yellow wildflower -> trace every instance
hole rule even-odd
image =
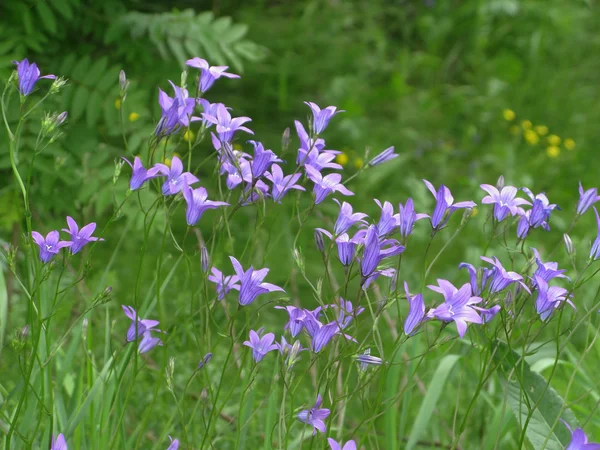
[[[140,114],[135,112],[131,112],[128,117],[128,118],[130,122],[134,122],[140,118]]]
[[[547,155],[551,158],[556,158],[559,156],[560,152],[560,148],[557,146],[548,146],[546,150]]]
[[[516,136],[520,135],[521,131],[521,128],[517,125],[512,125],[509,129],[510,133],[515,136]]]
[[[535,145],[539,143],[539,138],[538,134],[534,131],[530,129],[529,129],[525,131],[524,136],[527,143],[531,145]]]
[[[119,98],[117,98],[114,103],[115,107],[117,110],[121,108],[121,99]]]
[[[363,159],[361,158],[356,158],[354,162],[354,165],[356,169],[361,169],[363,166]]]
[[[532,128],[532,122],[528,120],[523,120],[521,123],[521,125],[524,130],[528,130]]]
[[[547,134],[549,130],[547,126],[543,125],[539,125],[534,127],[535,131],[539,134],[537,135],[543,136]]]
[[[513,111],[509,109],[504,109],[503,112],[503,116],[506,121],[512,121],[514,120],[516,116],[514,112],[515,111]]]
[[[242,147],[239,143],[235,143],[233,146],[233,149],[238,151],[242,151]]]
[[[341,165],[344,166],[345,166],[348,164],[349,158],[347,154],[345,153],[341,153],[336,155],[336,162]]]
[[[166,166],[170,168],[171,166],[171,162],[172,162],[171,158],[168,158],[167,156],[163,162]]]
[[[550,146],[559,146],[561,142],[561,138],[558,136],[554,134],[553,134],[549,136],[548,136],[547,140]]]
[[[184,133],[183,138],[186,142],[191,141],[193,141],[195,136],[193,132],[189,129]]]
[[[479,211],[477,207],[473,207],[475,208],[472,208],[471,217],[474,217],[478,215]]]
[[[564,142],[564,145],[567,150],[573,150],[576,146],[576,144],[574,140],[570,138],[566,138]]]

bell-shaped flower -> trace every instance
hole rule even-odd
[[[40,71],[36,64],[37,63],[29,63],[28,59],[26,58],[21,61],[13,61],[13,63],[17,65],[17,70],[19,89],[20,95],[27,96],[32,92],[36,84],[39,79],[56,79],[56,76],[51,74],[42,76],[40,76]]]
[[[400,233],[401,237],[408,237],[413,231],[415,222],[422,219],[430,217],[426,214],[416,213],[414,208],[414,204],[412,198],[408,198],[405,205],[399,204],[399,213],[397,214]]]
[[[446,322],[455,321],[458,332],[461,338],[465,335],[468,323],[473,323],[482,324],[483,320],[472,306],[481,302],[482,298],[472,295],[471,287],[469,283],[464,284],[459,290],[453,284],[446,280],[438,279],[438,286],[430,285],[428,288],[443,295],[445,301],[440,305],[432,309],[427,313],[427,317],[437,319]]]
[[[72,246],[74,242],[66,241],[61,241],[60,238],[59,232],[55,230],[48,233],[46,237],[35,231],[32,232],[32,237],[35,243],[40,249],[40,253],[39,255],[40,259],[43,263],[47,263],[63,248]]]
[[[252,121],[249,117],[239,117],[233,118],[226,107],[221,104],[216,107],[216,115],[204,112],[202,115],[205,120],[216,125],[216,130],[219,136],[219,139],[224,142],[231,142],[236,131],[243,131],[250,134],[254,134],[254,132],[242,124]]]
[[[516,197],[518,190],[516,187],[510,186],[504,186],[500,191],[494,186],[487,184],[483,184],[479,186],[489,194],[482,199],[482,204],[494,204],[494,217],[496,221],[501,222],[510,214],[512,216],[516,215],[518,211],[518,206],[523,205],[531,205],[531,203],[524,199]]]
[[[96,223],[91,223],[79,229],[78,225],[72,217],[68,216],[66,218],[69,229],[62,229],[62,231],[67,232],[70,236],[72,244],[70,248],[72,254],[78,253],[87,243],[97,241],[103,241],[104,239],[92,236],[92,235],[96,228]]]
[[[463,208],[474,208],[477,204],[472,201],[466,201],[454,203],[454,199],[449,189],[445,185],[440,185],[440,188],[436,191],[433,185],[428,180],[423,180],[426,186],[436,199],[436,205],[433,213],[431,217],[431,225],[434,230],[439,230],[446,224],[455,210]]]
[[[577,215],[581,215],[585,213],[592,205],[600,200],[597,188],[591,188],[584,191],[581,181],[579,184],[579,191],[580,197],[577,206]]]
[[[283,198],[289,190],[293,189],[298,190],[305,191],[305,188],[298,184],[296,184],[302,175],[300,173],[284,176],[281,167],[274,163],[271,167],[271,172],[266,172],[265,176],[272,184],[271,194],[274,202],[280,203]]]
[[[239,75],[227,72],[228,66],[210,66],[206,60],[198,57],[195,57],[186,61],[187,66],[199,69],[201,71],[198,88],[201,94],[206,93],[212,86],[216,80],[222,77],[233,79],[234,78],[240,78]]]
[[[240,282],[239,295],[239,301],[240,305],[245,306],[253,302],[257,296],[266,293],[276,291],[285,292],[283,288],[270,283],[262,282],[269,272],[268,268],[256,270],[251,266],[245,272],[242,266],[237,259],[230,255],[230,259]]]
[[[350,196],[355,195],[345,187],[341,182],[342,176],[336,173],[323,176],[320,172],[311,166],[305,166],[306,173],[308,177],[314,184],[313,192],[315,195],[315,204],[318,204],[325,200],[328,195],[334,192],[339,192],[343,195]]]
[[[155,166],[161,173],[166,175],[167,179],[162,186],[162,192],[164,196],[177,194],[183,190],[184,186],[190,186],[195,183],[199,182],[199,180],[196,176],[189,172],[183,172],[183,164],[179,157],[173,156],[170,167],[163,164],[156,164]]]
[[[229,206],[229,204],[225,202],[208,200],[208,195],[206,190],[204,187],[200,187],[193,189],[186,185],[183,186],[183,195],[187,204],[186,219],[189,226],[195,225],[199,220],[206,209],[215,209],[221,206]]]
[[[405,334],[409,336],[413,334],[414,330],[421,324],[425,316],[425,307],[422,294],[420,293],[414,296],[410,294],[407,282],[405,280],[404,285],[407,300],[409,303],[409,313],[404,323],[404,330]]]
[[[252,329],[249,334],[249,341],[244,341],[242,344],[251,348],[252,348],[252,354],[253,358],[256,363],[260,362],[268,352],[278,349],[278,345],[273,343],[275,336],[273,333],[268,333],[261,337]]]
[[[327,127],[329,122],[333,116],[342,112],[346,112],[343,110],[339,110],[334,106],[329,106],[323,109],[322,110],[319,106],[312,102],[303,102],[312,110],[313,116],[312,125],[314,134],[317,135],[321,134]]]
[[[314,406],[309,410],[304,410],[299,412],[297,416],[298,420],[313,427],[313,435],[317,434],[316,433],[318,429],[321,433],[326,433],[326,426],[324,420],[330,415],[330,410],[320,407],[322,403],[322,398],[320,394],[319,394],[316,401]]]

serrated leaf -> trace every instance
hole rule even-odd
[[[104,56],[93,63],[87,72],[85,83],[91,86],[95,85],[105,72],[108,65],[108,57]]]
[[[170,38],[166,41],[171,51],[174,55],[176,60],[181,64],[184,64],[187,58],[186,55],[183,44],[182,42],[177,40],[174,38]]]
[[[77,57],[74,53],[70,53],[64,58],[60,67],[60,73],[71,73],[74,66],[76,62]]]
[[[96,125],[97,122],[100,115],[100,109],[102,105],[102,99],[101,94],[97,91],[93,91],[90,95],[86,107],[86,120],[88,127],[92,127]]]
[[[90,56],[86,55],[78,60],[71,72],[71,78],[80,81],[85,81],[88,73],[91,62]]]
[[[79,86],[74,90],[72,106],[69,112],[71,121],[76,122],[82,115],[86,108],[89,96],[89,90],[84,86]]]
[[[45,28],[53,34],[56,34],[57,30],[57,24],[56,19],[52,10],[45,1],[38,1],[36,5],[38,13],[40,17]]]

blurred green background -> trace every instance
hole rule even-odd
[[[31,197],[35,228],[44,233],[63,226],[64,216],[98,222],[100,229],[112,214],[115,200],[124,197],[128,167],[113,190],[114,160],[125,154],[118,114],[122,113],[131,154],[142,154],[160,113],[157,102],[157,88],[170,89],[167,80],[178,82],[186,58],[205,57],[212,64],[230,65],[231,71],[242,75],[242,80],[219,80],[207,96],[233,108],[234,115],[251,116],[255,138],[279,153],[282,132],[309,113],[303,101],[313,101],[322,106],[335,105],[347,111],[333,120],[325,135],[329,147],[345,152],[338,160],[344,165],[344,178],[353,175],[364,163],[367,150],[371,156],[393,144],[401,156],[351,182],[354,208],[377,217],[378,208],[371,199],[389,200],[396,205],[412,195],[419,212],[430,212],[434,202],[420,180],[448,185],[457,200],[481,200],[480,183],[494,184],[502,174],[507,183],[545,193],[564,211],[554,214],[550,236],[536,230],[540,252],[552,246],[570,224],[580,179],[586,188],[598,185],[600,18],[595,0],[128,1],[69,0],[0,2],[0,80],[7,80],[14,66],[10,62],[26,57],[37,63],[43,74],[52,73],[70,79],[61,94],[49,99],[45,111],[69,111],[63,136],[36,159]],[[105,286],[112,285],[118,302],[127,304],[131,296],[130,280],[136,276],[143,223],[136,202],[127,203],[122,217],[96,249],[88,271],[88,285],[78,291],[82,301]],[[0,242],[21,245],[23,212],[8,160],[6,132],[0,129]],[[487,238],[481,231],[484,213],[469,225],[470,229],[439,261],[436,276],[455,278],[456,265],[463,260],[476,264]],[[290,247],[295,232],[284,233],[252,259],[260,266],[273,267],[271,282],[286,284],[294,267]],[[310,219],[299,243],[306,254],[309,277],[320,277],[319,256],[312,245],[312,229],[335,217],[338,208],[331,201],[321,206],[320,212]],[[255,212],[243,211],[232,226],[236,238],[233,247],[223,242],[213,257],[216,266],[228,267],[227,254],[240,254],[249,234]],[[582,245],[582,259],[597,232],[589,215],[582,220],[573,241]],[[11,298],[8,331],[23,325],[25,305],[16,287]],[[31,159],[31,149],[38,131],[35,120],[24,131],[19,159],[25,168]],[[143,274],[147,286],[155,276],[153,272],[160,246],[149,249]],[[118,74],[122,68],[132,82],[125,105],[119,105]],[[198,348],[185,357],[192,366],[206,343],[182,340],[172,344],[182,352],[192,345]],[[185,293],[180,304],[175,302],[191,282],[185,273],[177,275],[179,289],[173,303],[185,310]],[[419,276],[410,267],[421,267],[420,255],[409,265],[406,279],[416,284]],[[207,139],[193,157],[199,164],[212,150]],[[118,259],[112,261],[107,275],[103,271],[125,229]],[[215,214],[209,212],[200,224],[201,232],[209,234]],[[70,306],[58,312],[66,320],[84,307]],[[434,434],[443,441],[449,424],[442,419]],[[283,317],[270,311],[262,315],[273,318],[273,330],[283,324]],[[214,186],[210,168],[199,174],[202,182]],[[580,407],[583,416],[593,410],[595,396]],[[273,219],[271,230],[286,222],[285,212]],[[425,378],[435,369],[435,357],[423,368]],[[415,246],[426,242],[429,233],[417,232]],[[514,448],[517,433],[508,433],[506,448]],[[187,147],[185,139],[169,148],[176,152]],[[306,286],[297,287],[299,296],[311,296]],[[448,412],[441,415],[450,422],[454,397]],[[558,389],[569,382],[557,376]],[[484,441],[475,431],[472,442]],[[162,230],[156,228],[155,239],[161,239]],[[178,254],[170,243],[166,251]],[[183,211],[179,231],[184,232]]]

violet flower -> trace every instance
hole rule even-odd
[[[431,222],[433,230],[439,230],[446,224],[455,210],[463,208],[474,208],[477,204],[472,201],[466,201],[454,203],[454,199],[449,189],[442,184],[437,192],[432,184],[428,180],[423,180],[426,186],[436,199],[436,205],[433,213],[431,217]]]
[[[61,432],[56,438],[52,437],[52,441],[51,443],[50,450],[68,450],[67,444],[64,436]]]
[[[399,228],[401,236],[405,238],[409,236],[413,231],[415,222],[422,219],[430,217],[426,214],[416,213],[414,208],[414,204],[412,198],[408,198],[405,205],[399,204],[398,223]]]
[[[500,191],[494,186],[487,184],[481,184],[480,187],[489,194],[482,199],[482,204],[494,204],[494,217],[497,222],[503,221],[509,214],[512,216],[516,215],[518,211],[518,206],[526,204],[526,205],[530,205],[531,203],[524,199],[515,197],[518,191],[516,187],[510,186],[505,186]]]
[[[216,102],[211,104],[209,101],[203,98],[199,98],[197,101],[202,107],[202,112],[210,116],[216,116],[218,108],[221,106],[231,110],[221,103]],[[208,128],[214,124],[210,122],[203,117],[201,120],[202,125],[204,128]]]
[[[348,326],[354,318],[364,312],[365,308],[361,307],[354,309],[353,305],[351,301],[347,301],[340,297],[339,313],[338,315],[337,322],[342,330]]]
[[[541,320],[545,321],[551,316],[555,309],[559,308],[565,301],[571,305],[575,309],[574,304],[569,300],[572,296],[567,289],[561,288],[563,287],[553,286],[549,287],[547,281],[538,276],[534,276],[537,288],[536,309],[540,316]]]
[[[150,330],[146,330],[143,334],[142,340],[140,342],[138,348],[138,352],[141,354],[145,353],[151,350],[158,345],[159,346],[163,346],[162,340],[159,338],[153,337]]]
[[[492,273],[492,269],[483,269],[482,276],[479,283],[477,269],[471,264],[462,262],[458,265],[459,269],[467,268],[470,278],[470,282],[473,294],[479,296],[485,288],[487,281],[489,277]]]
[[[565,450],[600,450],[600,443],[594,443],[588,442],[588,438],[584,431],[580,428],[572,429],[564,420],[560,419],[568,429],[572,436],[571,441],[568,446]]]
[[[592,205],[600,200],[597,188],[591,188],[585,191],[580,181],[579,184],[579,189],[580,197],[577,206],[577,215],[583,215]]]
[[[340,192],[342,195],[349,196],[355,195],[345,187],[341,182],[342,177],[339,173],[329,174],[324,176],[317,170],[311,166],[305,166],[306,173],[308,177],[314,184],[313,192],[315,195],[315,204],[319,204],[330,194],[334,192]]]
[[[373,167],[386,162],[400,156],[394,152],[394,146],[391,146],[379,154],[369,161],[368,166]]]
[[[216,284],[216,287],[218,295],[218,300],[222,300],[225,296],[231,289],[240,290],[239,279],[237,275],[233,275],[225,276],[221,271],[212,266],[211,271],[212,274],[208,276],[208,280]]]
[[[363,242],[363,238],[357,237],[358,233],[353,237],[351,239],[347,233],[343,233],[335,239],[337,247],[338,253],[338,257],[342,265],[347,267],[351,265],[355,258],[356,250],[356,245],[357,245]]]
[[[216,115],[207,113],[201,113],[205,120],[216,125],[216,130],[221,141],[227,142],[231,142],[236,131],[243,131],[250,134],[254,134],[253,131],[242,125],[252,120],[248,117],[241,117],[233,118],[226,107],[220,103],[216,109]]]
[[[69,229],[63,229],[61,230],[69,234],[72,242],[70,249],[72,254],[78,253],[87,243],[95,241],[105,241],[101,238],[93,237],[92,235],[96,228],[96,223],[91,223],[79,229],[77,224],[72,217],[68,216],[66,218]]]
[[[270,196],[269,191],[269,187],[266,183],[261,180],[257,180],[254,184],[247,184],[244,189],[244,193],[241,195],[242,206],[245,206],[261,200],[265,199]]]
[[[383,360],[381,358],[373,356],[369,353],[371,353],[370,349],[366,349],[364,353],[357,356],[356,360],[360,365],[361,371],[365,371],[369,365],[373,365],[378,366],[383,364]]]
[[[455,321],[460,338],[464,337],[467,329],[467,322],[481,324],[483,320],[472,306],[481,302],[482,298],[472,295],[471,287],[469,283],[464,284],[459,290],[453,284],[446,280],[438,279],[438,286],[429,285],[428,288],[443,295],[445,302],[428,312],[426,317],[434,318],[446,322]]]
[[[333,439],[332,438],[328,438],[328,443],[330,447],[330,450],[355,450],[357,449],[356,444],[354,440],[347,441],[342,447],[342,445],[341,440],[339,443]]]
[[[146,353],[158,345],[162,345],[162,341],[158,338],[152,336],[151,332],[160,332],[160,330],[154,328],[159,324],[159,321],[139,318],[134,308],[130,306],[122,305],[125,314],[132,322],[127,332],[126,338],[127,342],[131,342],[141,335],[142,338],[138,345],[138,350],[140,354]],[[137,331],[137,336],[136,335],[136,329]]]
[[[150,169],[146,170],[143,165],[140,158],[135,156],[133,166],[130,161],[123,157],[122,158],[132,169],[132,176],[130,180],[130,189],[133,191],[139,189],[147,180],[162,176],[166,176],[168,172],[163,173],[163,168],[159,167],[154,167]]]
[[[415,297],[411,296],[409,290],[407,282],[405,280],[404,285],[407,300],[409,303],[409,313],[404,323],[404,331],[407,336],[412,335],[416,327],[421,324],[425,316],[425,307],[422,294],[420,293],[414,296]]]
[[[314,168],[319,172],[326,168],[335,170],[339,170],[343,169],[342,165],[332,162],[336,156],[336,152],[329,150],[324,150],[320,153],[317,149],[313,149],[308,152],[303,160],[302,165],[306,166],[310,166]]]
[[[364,280],[368,279],[373,274],[376,272],[377,267],[383,258],[396,255],[401,253],[405,250],[404,246],[395,244],[394,240],[388,241],[392,244],[388,247],[382,250],[382,244],[379,240],[378,230],[375,225],[371,225],[367,230],[364,243],[363,257],[361,261],[361,274]]]
[[[337,335],[340,329],[340,325],[334,321],[324,325],[317,321],[306,317],[305,325],[312,338],[311,343],[311,350],[316,353],[320,352],[332,339],[336,335]],[[316,326],[311,329],[311,325]]]
[[[251,169],[252,177],[256,179],[263,175],[269,168],[273,163],[278,162],[282,162],[282,160],[278,158],[274,152],[270,150],[265,150],[262,143],[251,140],[247,141],[254,146],[254,155],[253,159],[251,163]]]
[[[315,139],[311,139],[301,122],[295,120],[295,126],[300,143],[300,149],[299,147],[296,163],[303,166],[306,161],[308,153],[315,148],[319,153],[324,149],[325,145],[324,139],[320,138]],[[334,153],[340,153],[335,151]]]
[[[329,106],[323,109],[322,110],[319,106],[312,102],[304,102],[311,110],[313,114],[312,128],[315,135],[321,134],[327,127],[329,122],[333,116],[342,112],[346,112],[343,110],[339,110],[334,106]]]
[[[13,61],[13,63],[17,65],[17,70],[20,95],[27,96],[32,92],[36,84],[39,79],[56,79],[56,76],[51,74],[42,76],[40,76],[40,71],[35,62],[30,64],[27,58],[26,58],[21,61]]]
[[[305,188],[300,185],[296,184],[302,175],[300,173],[284,176],[281,167],[274,163],[271,167],[271,172],[266,172],[265,176],[272,184],[272,193],[273,201],[280,203],[283,198],[290,189],[305,191]]]
[[[183,190],[184,186],[190,186],[195,183],[199,182],[199,180],[196,176],[189,172],[183,172],[183,164],[179,157],[173,156],[170,167],[160,163],[155,165],[155,166],[159,171],[167,176],[167,178],[162,187],[162,192],[164,196],[177,194]]]
[[[532,293],[523,281],[523,277],[517,273],[512,271],[507,271],[496,257],[488,258],[481,255],[480,259],[492,265],[492,271],[489,276],[491,279],[489,290],[490,294],[494,294],[499,292],[506,288],[513,283],[518,283],[530,294]]]
[[[211,67],[207,61],[199,57],[195,57],[186,61],[186,65],[192,67],[200,69],[201,73],[198,88],[201,94],[206,93],[212,86],[216,80],[222,77],[233,79],[234,78],[240,78],[239,75],[227,72],[228,66],[213,66]]]
[[[233,189],[243,182],[245,182],[250,185],[253,179],[252,172],[251,162],[245,158],[250,156],[239,152],[235,151],[234,150],[233,155],[237,164],[235,165],[225,160],[221,165],[220,172],[222,174],[227,173],[226,185],[229,190]]]
[[[399,214],[394,215],[393,206],[389,201],[385,201],[383,205],[381,203],[378,199],[374,199],[375,203],[380,207],[381,211],[380,219],[377,226],[379,237],[383,237],[388,234],[394,231],[394,229],[398,226],[399,220]]]
[[[169,450],[178,450],[179,448],[179,442],[177,439],[173,439],[170,435],[169,437],[170,441],[170,446],[166,449]]]
[[[550,229],[547,223],[550,217],[551,212],[555,209],[561,209],[555,204],[550,204],[548,199],[544,193],[534,195],[531,190],[523,186],[522,190],[532,199],[533,204],[529,218],[529,223],[530,227],[535,228],[541,226],[546,229]]]
[[[248,270],[244,271],[239,261],[231,255],[230,259],[240,282],[239,295],[239,302],[243,307],[253,302],[258,295],[276,291],[285,292],[283,288],[270,283],[262,282],[269,272],[268,268],[256,270],[251,266]]]
[[[327,432],[326,431],[326,426],[324,420],[328,417],[330,413],[330,409],[320,408],[322,402],[322,398],[320,394],[319,394],[316,401],[314,406],[309,410],[304,410],[299,412],[297,416],[298,420],[313,427],[313,436],[316,434],[317,430],[323,433]]]
[[[306,316],[304,309],[289,305],[287,306],[275,306],[275,310],[276,309],[286,310],[289,316],[289,320],[284,329],[289,331],[292,337],[296,337],[300,333],[304,327],[304,319]]]
[[[194,111],[196,102],[194,98],[190,98],[187,89],[176,86],[173,82],[169,80],[175,94],[172,98],[159,88],[158,102],[161,108],[163,117],[169,116],[171,120],[171,114],[175,116],[175,110],[172,110],[173,105],[176,104],[176,110],[177,124],[175,128],[189,126],[190,121],[197,121],[201,120],[200,118],[191,116]]]
[[[340,206],[340,210],[336,221],[334,227],[334,234],[338,236],[344,233],[350,229],[354,224],[359,223],[366,223],[363,219],[368,216],[363,213],[353,213],[352,205],[346,202],[341,203],[336,199],[333,200]]]
[[[558,269],[558,262],[551,262],[543,263],[537,249],[532,248],[538,268],[534,274],[534,277],[538,276],[543,279],[547,282],[555,278],[564,278],[569,279],[569,276],[564,275],[565,269]]]
[[[49,232],[45,238],[39,233],[35,231],[32,232],[32,237],[36,245],[38,245],[40,249],[40,253],[39,255],[40,259],[43,263],[47,263],[59,252],[61,248],[69,247],[73,246],[73,242],[65,241],[60,241],[60,236],[58,231],[54,230],[54,231]]]
[[[195,225],[199,220],[206,209],[215,209],[221,206],[229,206],[229,204],[225,202],[208,200],[208,195],[206,190],[203,186],[192,190],[189,186],[184,185],[183,190],[183,196],[187,204],[186,219],[189,226]]]
[[[250,341],[244,341],[242,344],[251,348],[252,348],[252,354],[253,358],[256,363],[260,362],[268,352],[278,349],[278,345],[273,343],[275,336],[273,333],[268,333],[261,338],[254,330],[251,330],[249,334]]]
[[[594,260],[600,259],[600,217],[596,208],[594,206],[593,208],[596,216],[598,233],[597,237],[592,245],[590,252],[590,259],[596,261]]]

